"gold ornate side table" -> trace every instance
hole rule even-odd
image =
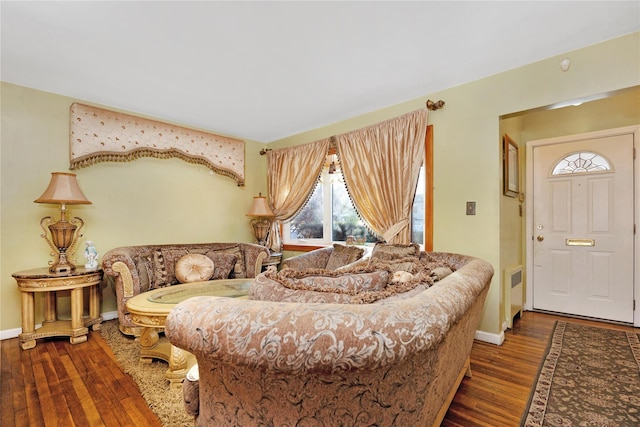
[[[22,308],[22,332],[19,336],[22,350],[34,348],[36,344],[36,339],[54,336],[69,336],[71,344],[84,343],[87,339],[89,325],[94,330],[100,330],[102,319],[100,315],[100,292],[99,287],[102,281],[103,273],[100,269],[86,269],[78,266],[74,271],[66,273],[51,273],[48,268],[42,268],[22,271],[12,274],[17,282],[21,294]],[[71,320],[58,319],[56,295],[58,291],[70,291],[71,307]],[[35,329],[35,294],[40,292],[44,293],[45,301],[45,318],[40,328]],[[89,296],[89,317],[84,317],[84,288],[88,288]]]

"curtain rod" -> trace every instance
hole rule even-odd
[[[435,111],[444,107],[445,103],[443,100],[439,100],[435,102],[431,100],[427,100],[426,103],[426,107],[428,110]],[[260,150],[259,154],[262,155],[268,154],[266,153],[273,150],[268,148],[264,148]],[[332,141],[335,145],[335,136],[331,136]]]

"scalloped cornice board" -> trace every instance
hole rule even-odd
[[[70,106],[70,169],[74,170],[100,162],[113,161],[121,162],[134,160],[141,157],[171,158],[176,157],[188,162],[205,165],[215,172],[233,178],[239,186],[244,186],[244,167],[245,145],[244,141],[126,114],[76,103]]]

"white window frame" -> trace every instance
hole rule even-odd
[[[332,176],[328,173],[330,167],[326,166],[322,169],[321,179],[323,192],[322,196],[323,204],[323,236],[327,237],[320,239],[308,238],[310,239],[290,239],[290,228],[291,220],[283,224],[283,243],[291,245],[311,245],[322,246],[331,245],[333,242],[331,238],[333,234],[332,231],[332,204],[326,202],[331,200],[332,195],[331,190],[331,185],[326,185],[323,183],[328,183],[331,177]]]
[[[335,243],[344,243],[344,241],[337,241],[335,242],[331,239],[333,235],[332,225],[332,203],[326,203],[332,199],[332,190],[331,185],[324,185],[324,183],[328,183],[332,175],[328,173],[329,169],[327,166],[323,168],[321,178],[323,193],[323,236],[328,236],[328,238],[289,239],[291,230],[290,227],[291,221],[284,223],[282,227],[283,240],[283,244],[288,245],[293,245],[326,246]],[[423,232],[423,242],[419,243],[420,247],[424,248],[424,230]],[[364,245],[373,246],[371,242]],[[422,166],[422,171],[424,174],[424,166]],[[423,223],[423,231],[426,224]]]

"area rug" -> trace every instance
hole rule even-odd
[[[155,360],[149,364],[139,362],[139,344],[136,340],[121,333],[118,328],[118,319],[102,322],[100,333],[112,350],[119,364],[125,373],[131,376],[138,386],[143,397],[151,409],[158,417],[163,425],[167,427],[192,427],[194,423],[194,418],[186,413],[183,402],[182,389],[171,389],[168,381],[164,377],[168,364],[163,361]]]
[[[640,335],[636,332],[628,332],[599,327],[588,326],[566,322],[557,322],[522,419],[521,426],[527,427],[542,426],[594,426],[607,427],[640,426]]]

